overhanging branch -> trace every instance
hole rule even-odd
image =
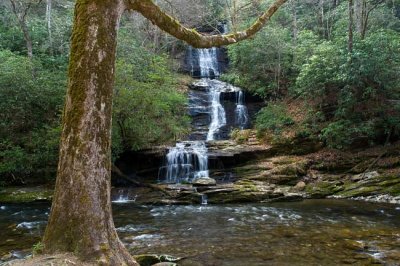
[[[153,0],[127,0],[127,8],[131,10],[136,10],[158,27],[164,31],[179,39],[184,41],[196,48],[204,48],[217,47],[236,43],[242,40],[244,40],[252,36],[268,23],[270,19],[274,14],[287,0],[276,0],[250,27],[245,30],[229,34],[219,35],[221,34],[213,35],[205,35],[200,33],[193,29],[190,29],[184,26],[176,19],[161,10],[159,6],[154,3]]]

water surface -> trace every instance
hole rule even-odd
[[[187,206],[139,206],[133,203],[117,204],[113,205],[115,223],[120,237],[133,254],[151,253],[166,254],[189,258],[181,262],[182,265],[340,265],[344,264],[365,265],[380,263],[387,265],[400,265],[400,206],[340,200],[308,200],[302,202],[262,204]],[[31,205],[4,205],[0,207],[0,232],[2,236],[0,247],[1,255],[13,251],[15,256],[24,256],[35,243],[40,240],[40,235],[43,231],[48,214],[49,206],[45,204],[33,204]]]

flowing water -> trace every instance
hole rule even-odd
[[[236,92],[236,100],[235,119],[235,124],[241,129],[243,129],[247,127],[249,123],[249,116],[247,110],[247,108],[245,104],[244,95],[243,91],[240,90]]]
[[[204,177],[208,177],[208,161],[207,150],[205,142],[199,141],[187,141],[177,143],[176,146],[170,149],[166,157],[166,166],[161,168],[159,172],[166,172],[165,177],[165,181],[168,183],[178,183],[184,181],[189,181],[196,178]]]
[[[167,254],[180,257],[188,257],[187,261],[182,261],[179,265],[312,265],[341,265],[345,264],[368,265],[375,263],[386,265],[400,265],[400,206],[341,200],[307,200],[302,202],[263,204],[229,205],[169,206],[141,206],[134,203],[113,204],[114,219],[119,236],[133,254],[153,253],[160,254]],[[0,205],[0,233],[2,237],[0,244],[0,257],[10,252],[16,257],[28,254],[33,244],[38,242],[46,224],[49,210],[49,204]]]
[[[209,130],[207,136],[207,141],[214,140],[215,140],[215,136],[219,129],[224,126],[226,125],[226,115],[225,110],[221,103],[221,90],[216,86],[211,85],[209,88],[209,92],[211,105],[211,122],[209,126]]]
[[[201,135],[200,139],[192,141],[178,142],[175,147],[170,148],[166,157],[164,165],[160,168],[159,175],[159,180],[168,183],[178,183],[190,181],[199,177],[208,177],[209,173],[208,169],[207,142],[227,138],[221,137],[220,130],[227,125],[227,115],[221,100],[223,93],[232,92],[236,93],[235,126],[242,129],[246,128],[249,123],[249,118],[244,100],[244,93],[240,89],[229,84],[212,78],[219,76],[221,72],[218,60],[218,48],[200,49],[195,49],[189,46],[188,55],[192,71],[192,76],[195,76],[194,69],[200,68],[199,74],[201,79],[197,82],[201,87],[205,88],[206,100],[199,97],[194,93],[189,93],[189,113],[196,115],[206,112],[209,116],[209,122],[206,126],[208,131],[204,136],[199,132],[204,131],[204,125],[195,125],[194,130],[197,134]],[[226,31],[226,25],[224,25],[222,34]]]

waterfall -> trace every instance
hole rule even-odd
[[[208,177],[208,161],[207,148],[204,141],[187,141],[183,142],[178,142],[175,147],[170,148],[166,157],[166,161],[165,172],[165,181],[168,183],[179,183],[183,181],[190,181],[197,178],[204,177]]]
[[[219,87],[215,86],[210,86],[209,90],[209,94],[211,105],[211,122],[209,126],[209,130],[207,136],[207,140],[213,140],[215,139],[215,135],[218,130],[225,125],[226,125],[226,115],[225,110],[220,101],[221,95],[221,91]]]
[[[235,123],[240,129],[244,129],[248,125],[249,119],[247,108],[244,103],[244,94],[242,90],[240,90],[236,92],[236,100],[235,119]]]
[[[221,73],[221,69],[219,64],[218,59],[219,48],[214,47],[210,48],[196,49],[190,46],[188,49],[187,59],[187,63],[190,69],[189,70],[193,77],[202,78],[212,78],[219,77]],[[223,34],[227,32],[227,24],[223,24],[219,26],[221,27],[220,33]]]
[[[210,121],[208,125],[208,132],[204,122],[194,129],[203,130],[204,134],[195,136],[201,140],[177,142],[175,147],[171,147],[167,153],[164,166],[160,168],[159,175],[159,180],[169,183],[173,183],[190,182],[196,178],[209,177],[208,162],[208,153],[206,141],[220,139],[219,131],[228,124],[225,109],[221,102],[222,93],[236,93],[235,125],[243,129],[248,125],[249,119],[246,106],[244,104],[244,93],[238,88],[226,83],[213,78],[217,77],[221,74],[221,70],[218,59],[219,48],[199,49],[189,47],[187,53],[186,62],[193,77],[201,78],[197,84],[200,88],[195,96],[191,93],[190,100],[189,111],[194,115],[209,115]],[[225,33],[227,29],[226,25],[221,25],[222,29],[221,33]],[[205,205],[207,201],[205,196],[202,201]]]
[[[196,49],[198,53],[199,63],[199,65],[201,77],[217,77],[220,75],[219,70],[218,60],[217,53],[217,48],[213,47],[214,48],[204,49]]]

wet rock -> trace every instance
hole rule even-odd
[[[150,266],[155,265],[162,266],[160,265],[166,266],[171,265],[169,266],[176,265],[175,262],[179,262],[182,258],[174,257],[167,255],[147,254],[142,254],[144,255],[140,255],[134,256],[134,259],[142,266]],[[171,264],[159,264],[161,263],[173,263]]]
[[[373,171],[371,172],[363,173],[361,174],[355,175],[350,179],[355,182],[363,180],[368,179],[374,178],[379,176],[379,173],[377,171]]]
[[[193,90],[206,91],[208,90],[209,86],[209,84],[208,83],[201,80],[197,81],[196,81],[190,84],[189,83],[189,88]]]
[[[203,178],[198,178],[194,180],[193,180],[192,184],[194,185],[192,186],[212,186],[216,185],[216,180],[212,178],[206,177],[201,177]]]

